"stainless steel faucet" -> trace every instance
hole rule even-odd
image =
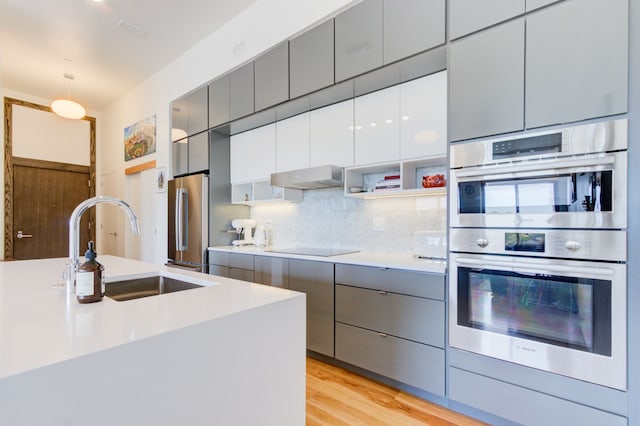
[[[126,202],[118,198],[106,196],[97,196],[86,200],[82,202],[75,208],[70,217],[69,222],[69,263],[64,271],[63,276],[66,282],[67,289],[71,292],[75,278],[75,274],[76,268],[79,264],[79,227],[81,218],[84,212],[91,207],[101,203],[115,204],[123,208],[129,217],[132,231],[134,235],[140,234],[139,224],[136,216],[134,212]]]

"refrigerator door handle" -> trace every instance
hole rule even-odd
[[[188,191],[184,188],[178,188],[176,191],[176,213],[175,211],[176,247],[176,251],[183,251],[187,249],[188,243],[187,237],[188,235]]]

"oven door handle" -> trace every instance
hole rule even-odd
[[[490,261],[471,258],[460,257],[455,259],[455,262],[460,265],[464,265],[480,267],[483,269],[494,267],[518,273],[529,274],[549,274],[553,273],[589,275],[594,276],[614,276],[614,271],[608,268],[578,267],[558,265],[546,265],[542,267],[540,265],[523,261]]]
[[[601,156],[562,160],[542,160],[528,163],[526,162],[515,165],[498,165],[486,166],[473,170],[460,170],[455,173],[457,178],[466,178],[488,176],[508,174],[517,174],[521,172],[540,171],[550,172],[555,169],[567,169],[579,167],[600,166],[607,165],[615,163],[615,157],[611,155],[606,156]]]

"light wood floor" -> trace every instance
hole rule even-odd
[[[414,396],[368,379],[362,376],[311,358],[307,358],[306,421],[308,426],[313,425],[431,425],[440,426],[449,425],[472,426],[484,424]]]

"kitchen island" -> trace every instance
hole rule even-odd
[[[290,425],[305,424],[305,294],[110,256],[100,256],[97,260],[105,265],[107,282],[158,274],[199,284],[200,288],[120,302],[105,297],[101,302],[81,305],[64,289],[60,275],[68,259],[49,259],[0,263],[0,425],[156,425],[267,424]]]

